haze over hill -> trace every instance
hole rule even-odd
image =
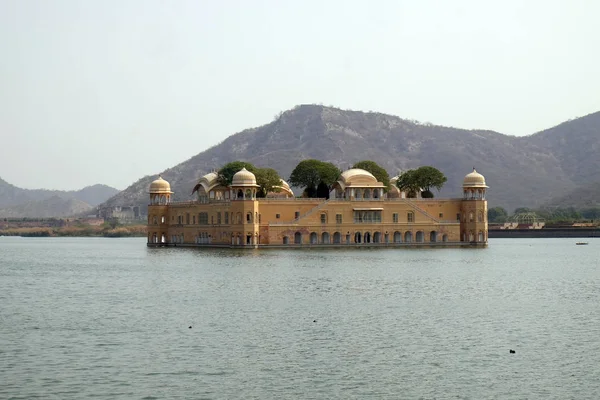
[[[474,167],[485,176],[490,186],[489,195],[490,206],[501,205],[511,210],[520,206],[532,207],[546,203],[552,198],[570,193],[581,185],[587,185],[600,171],[599,161],[594,155],[598,148],[600,139],[600,113],[591,114],[527,137],[516,137],[485,130],[469,130],[425,124],[375,112],[351,111],[317,105],[302,105],[281,114],[273,121],[257,128],[250,128],[229,137],[222,142],[163,172],[162,176],[170,182],[176,200],[189,200],[191,188],[201,176],[233,160],[246,160],[260,167],[273,167],[286,180],[297,163],[304,159],[313,158],[331,162],[344,169],[361,160],[371,159],[384,167],[393,175],[399,171],[424,165],[433,165],[447,175],[448,181],[439,196],[460,196],[462,179]],[[144,177],[105,203],[105,205],[146,205],[148,185],[157,175]]]
[[[88,210],[107,200],[112,196],[119,192],[117,189],[101,184],[92,185],[76,191],[66,191],[39,189],[23,189],[13,185],[5,181],[0,178],[0,217],[5,218],[32,217],[58,217],[74,215]]]

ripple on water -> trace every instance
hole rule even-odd
[[[183,249],[147,249],[139,239],[110,240],[53,239],[0,241],[3,262],[0,275],[0,398],[211,398],[354,398],[600,398],[600,360],[600,271],[596,251],[580,251],[568,240],[496,240],[482,250],[428,249],[285,251],[242,251]],[[600,244],[591,239],[589,248]]]

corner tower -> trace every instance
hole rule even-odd
[[[487,204],[486,195],[487,186],[483,175],[479,174],[474,168],[472,172],[466,175],[463,182],[463,198],[461,206],[461,242],[469,242],[478,245],[487,245],[488,239]]]
[[[164,244],[167,242],[168,222],[168,211],[172,193],[169,182],[160,176],[151,183],[149,188],[150,202],[148,206],[148,245]]]
[[[231,220],[235,222],[235,230],[232,234],[232,244],[237,245],[257,245],[259,232],[259,213],[257,197],[257,191],[260,186],[257,184],[255,175],[244,168],[233,175],[230,187],[231,193],[231,209],[232,213]]]

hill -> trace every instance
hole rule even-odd
[[[41,201],[55,197],[59,197],[63,199],[75,199],[93,206],[99,205],[120,191],[106,185],[98,184],[75,191],[68,191],[37,189],[22,189],[7,182],[0,178],[0,208],[4,208],[16,205],[22,205],[26,203],[37,201]]]
[[[42,200],[32,201],[0,209],[0,217],[5,218],[37,218],[68,217],[77,214],[84,213],[93,209],[91,205],[74,198],[65,198],[55,195]]]
[[[297,163],[306,158],[314,158],[331,162],[344,169],[358,161],[368,159],[376,161],[394,175],[400,170],[426,165],[435,166],[447,175],[448,181],[440,196],[460,196],[462,179],[474,166],[485,175],[489,185],[490,206],[502,206],[510,210],[520,206],[534,207],[546,203],[549,198],[566,194],[589,182],[585,178],[591,179],[600,172],[598,161],[589,159],[589,149],[597,149],[600,138],[600,113],[592,114],[527,137],[514,137],[487,130],[469,130],[420,123],[381,113],[350,111],[316,105],[302,105],[281,114],[277,119],[261,127],[248,129],[229,137],[219,144],[163,172],[163,177],[171,182],[175,200],[187,200],[192,187],[202,175],[232,160],[249,161],[260,167],[273,167],[286,180]],[[137,204],[145,207],[147,203],[147,188],[155,176],[146,176],[106,202],[103,206]],[[579,168],[590,168],[584,174]],[[586,160],[575,160],[584,155]]]

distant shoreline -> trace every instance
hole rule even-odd
[[[82,226],[50,227],[13,227],[0,229],[0,236],[40,237],[107,237],[111,238],[130,237],[146,237],[146,225],[127,225],[114,227],[100,226],[94,226],[84,225]]]
[[[600,237],[600,229],[596,228],[545,228],[541,229],[490,229],[488,232],[488,238],[577,238]]]

